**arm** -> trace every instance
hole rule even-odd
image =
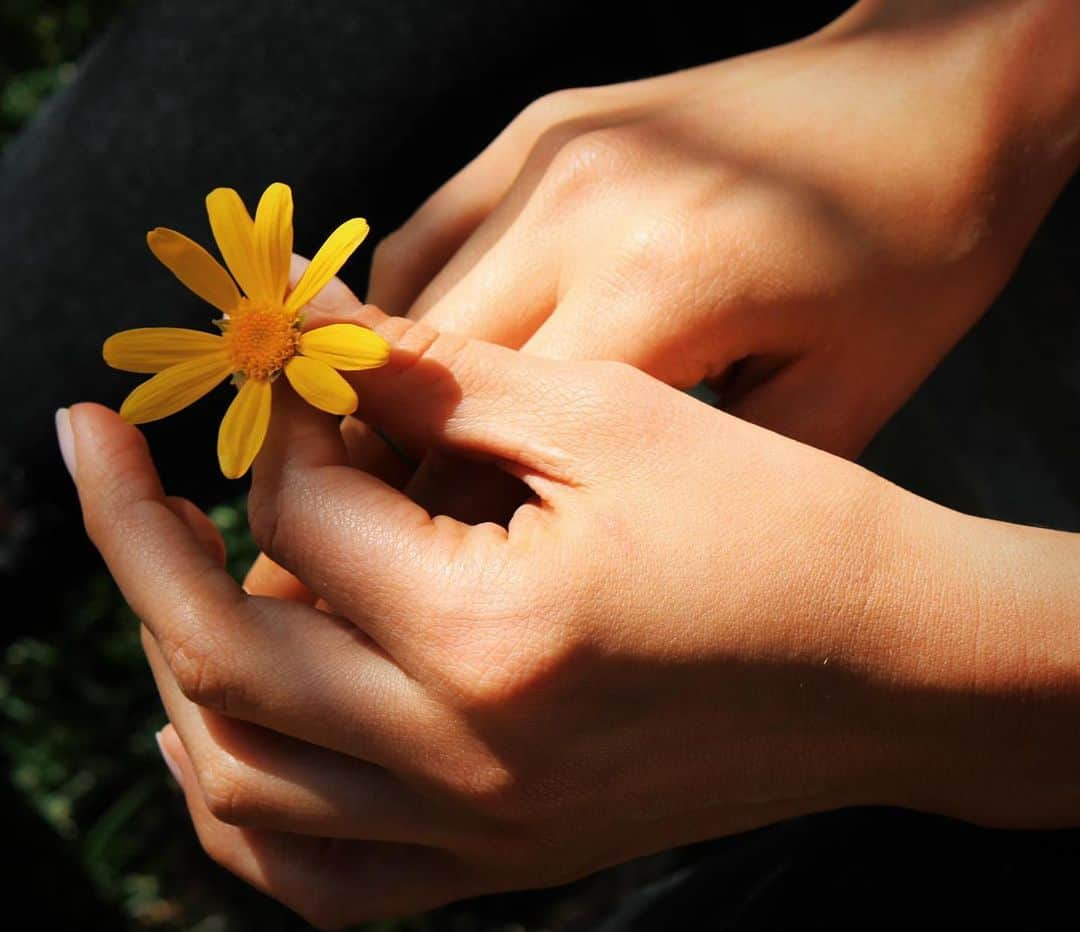
[[[874,1],[860,3],[825,30],[792,44],[646,81],[558,92],[535,103],[378,249],[371,278],[370,301],[436,326],[557,358],[618,358],[682,388],[710,378],[723,388],[729,411],[842,456],[856,454],[929,373],[1002,289],[1042,217],[1076,167],[1080,146],[1080,13],[1070,0]]]

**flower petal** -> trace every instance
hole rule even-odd
[[[228,272],[201,246],[181,233],[166,228],[157,228],[147,233],[147,243],[153,254],[191,291],[224,313],[230,313],[240,302],[240,293]]]
[[[221,469],[226,478],[234,479],[239,478],[247,472],[264,441],[270,420],[272,391],[269,381],[248,378],[242,385],[223,418],[218,435],[218,456]]]
[[[300,335],[299,352],[306,357],[320,360],[340,370],[358,370],[379,367],[388,361],[390,349],[389,344],[380,336],[370,329],[356,325],[343,323],[323,326]]]
[[[103,346],[103,358],[109,366],[125,371],[140,373],[157,373],[184,361],[223,349],[223,341],[220,335],[180,328],[137,328],[115,334],[107,339]]]
[[[213,235],[228,268],[247,296],[256,300],[270,302],[272,298],[264,284],[256,258],[254,239],[254,223],[238,193],[230,188],[217,188],[206,197],[206,204]]]
[[[332,414],[344,415],[353,413],[357,409],[358,401],[355,391],[338,372],[325,362],[296,355],[286,364],[284,369],[287,379],[300,396],[315,407]]]
[[[347,221],[336,229],[318,251],[285,303],[287,309],[296,312],[313,299],[337,273],[358,246],[362,243],[368,232],[368,224],[364,219],[356,218]]]
[[[206,394],[231,373],[233,367],[230,358],[224,350],[215,351],[178,364],[166,369],[140,385],[126,398],[120,410],[120,416],[129,423],[138,424],[163,418],[180,410]]]
[[[273,302],[279,304],[283,301],[288,284],[293,242],[293,203],[291,189],[285,184],[278,182],[269,186],[264,193],[257,208],[254,224],[255,249],[262,279],[272,296]]]

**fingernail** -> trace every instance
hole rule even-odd
[[[160,752],[165,763],[174,779],[179,786],[183,787],[182,773],[178,764],[169,754],[164,745],[162,736],[164,728],[155,734],[155,738]]]
[[[58,441],[62,458],[70,476],[75,479],[76,457],[73,434],[70,419],[69,409],[61,407],[55,413],[55,424]]]

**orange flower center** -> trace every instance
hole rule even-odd
[[[254,302],[245,298],[240,305],[221,325],[226,346],[236,370],[250,378],[268,380],[274,377],[297,352],[300,333],[296,326],[296,316],[282,307]]]

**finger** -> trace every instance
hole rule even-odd
[[[430,197],[403,226],[378,244],[374,254],[366,299],[395,315],[404,315],[417,297],[496,206],[510,181],[501,173],[483,172],[483,159],[478,159],[464,169]]]
[[[716,309],[709,308],[714,320],[703,320],[695,326],[690,306],[679,309],[684,317],[676,327],[665,320],[663,304],[676,301],[648,288],[628,287],[623,276],[617,275],[618,285],[595,277],[569,288],[558,304],[521,349],[526,353],[561,360],[603,359],[624,362],[668,384],[685,390],[725,370],[734,362],[756,350],[755,335],[739,322],[739,314],[719,314]]]
[[[374,424],[401,446],[406,455],[417,460],[433,446],[457,446],[462,453],[491,458],[513,451],[522,456],[538,444],[523,442],[514,420],[523,419],[530,435],[558,433],[563,419],[548,417],[556,411],[565,411],[565,403],[594,404],[595,398],[589,390],[573,391],[574,375],[483,342],[436,332],[428,323],[416,324],[389,316],[374,305],[362,305],[343,283],[332,281],[308,308],[306,328],[333,323],[350,323],[372,328],[391,344],[389,364],[360,373],[346,373],[361,397],[355,418]],[[350,459],[340,435],[332,436],[326,426],[333,421],[304,418],[307,435],[293,436],[294,443],[309,443],[318,435],[321,454],[314,459],[328,462],[327,455],[341,465]],[[518,418],[496,418],[515,404],[519,410]],[[288,418],[273,418],[269,434]],[[303,268],[303,259],[295,259],[293,277]],[[490,416],[478,422],[475,414],[487,409]],[[288,401],[279,401],[280,392],[274,394],[275,409]],[[496,420],[503,420],[505,431],[494,430]],[[464,429],[475,421],[477,430]],[[536,422],[546,418],[546,428]],[[567,439],[577,432],[569,429]]]
[[[839,367],[832,367],[826,359],[806,356],[796,361],[723,407],[731,414],[807,444],[847,458],[856,457],[895,410],[886,399],[866,397],[863,405],[853,405],[851,399],[858,396],[859,388],[835,377]]]
[[[519,202],[526,195],[522,192],[500,204],[416,299],[409,311],[409,318],[426,322],[440,331],[453,332],[518,349],[551,311],[558,297],[560,255],[556,247],[558,232],[553,223],[536,223],[533,212]]]
[[[489,343],[435,331],[425,324],[394,318],[376,319],[377,309],[369,307],[367,317],[392,348],[387,366],[352,375],[361,399],[355,416],[386,431],[410,451],[444,448],[465,456],[499,461],[554,478],[571,479],[570,471],[580,463],[581,430],[601,417],[610,421],[612,412],[600,410],[605,399],[598,397],[606,380],[599,370],[572,369]]]
[[[554,123],[585,114],[595,106],[580,95],[535,103],[508,125],[485,150],[430,197],[400,229],[381,242],[375,251],[367,300],[395,315],[405,314],[420,294],[506,197],[541,135]],[[461,262],[456,276],[448,276],[445,280],[448,286],[472,266],[470,262]]]
[[[175,763],[191,819],[202,847],[215,862],[259,890],[281,902],[318,928],[337,928],[361,921],[392,917],[430,908],[469,894],[465,872],[455,858],[438,849],[392,843],[357,842],[238,827],[218,820],[206,805],[192,761],[174,734],[163,734],[163,750]]]
[[[357,468],[365,470],[399,488],[407,482],[412,470],[399,454],[395,453],[371,428],[354,418],[346,417],[341,422],[341,431],[350,462]],[[244,580],[243,587],[249,594],[296,601],[312,605],[319,599],[299,579],[264,554],[259,554]],[[370,325],[370,316],[365,316],[364,307],[351,290],[339,278],[334,278],[308,305],[304,312],[306,329],[337,322],[350,322],[366,326]],[[295,286],[310,262],[305,258],[294,254],[290,270],[290,284]],[[383,319],[380,313],[375,319]]]
[[[373,475],[395,488],[403,488],[414,472],[412,465],[401,452],[393,450],[376,431],[354,418],[346,416],[341,423],[341,432],[350,465]],[[295,601],[315,606],[320,598],[291,573],[264,554],[258,554],[246,576],[242,587],[250,594]]]
[[[401,662],[407,663],[411,651],[424,649],[408,632],[431,613],[418,602],[441,555],[447,553],[467,530],[463,525],[437,525],[425,511],[400,492],[370,474],[350,467],[336,420],[308,406],[287,386],[275,387],[275,415],[262,450],[255,463],[249,503],[249,521],[257,544],[271,559],[297,576],[313,593],[330,604],[345,607],[346,616]]]
[[[153,638],[144,630],[143,645],[169,720],[182,740],[209,811],[220,821],[239,826],[333,837],[444,845],[454,838],[444,816],[429,802],[383,768],[334,751],[301,742],[278,733],[197,707],[183,696]]]
[[[402,663],[429,640],[422,631],[433,605],[420,601],[433,593],[432,579],[452,573],[486,573],[514,555],[505,548],[507,532],[489,525],[469,527],[453,520],[435,519],[404,495],[372,477],[349,467],[336,421],[307,407],[285,388],[275,396],[275,417],[255,470],[249,505],[252,529],[261,548],[331,604],[337,606]],[[593,428],[602,423],[609,433],[620,420],[611,414],[611,403],[621,396],[621,386],[584,370],[529,357],[492,345],[434,334],[428,327],[388,317],[376,326],[394,346],[389,365],[356,382],[366,418],[420,447],[445,447],[456,454],[491,459],[522,479],[549,505],[562,495],[574,495],[581,482],[601,471],[601,456],[576,453]]]
[[[227,552],[225,542],[218,528],[204,512],[188,499],[172,496],[165,498],[166,505],[191,529],[197,540],[216,565],[222,567],[226,566]]]
[[[415,682],[344,620],[296,603],[249,597],[226,572],[186,523],[167,504],[141,434],[102,406],[83,404],[69,410],[76,455],[77,486],[88,531],[133,610],[153,633],[183,693],[198,705],[253,722],[309,742],[344,751],[387,766],[416,753],[405,746],[401,736],[422,736],[435,720],[436,711]]]

